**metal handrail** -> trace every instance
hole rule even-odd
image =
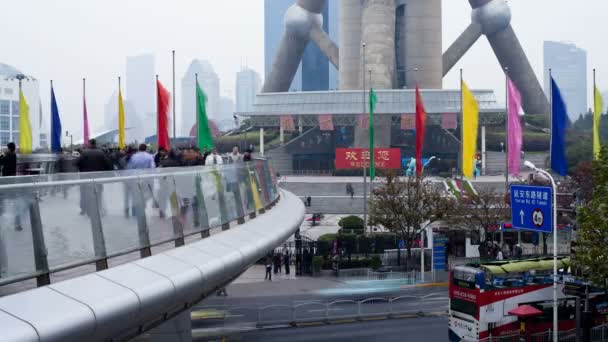
[[[209,236],[210,230],[221,226],[223,230],[228,229],[232,223],[242,224],[273,206],[278,201],[279,197],[274,177],[270,174],[271,169],[265,160],[257,160],[252,163],[240,163],[206,167],[176,168],[172,170],[165,169],[161,172],[148,173],[150,171],[128,170],[129,175],[121,175],[113,170],[114,178],[107,174],[92,174],[92,178],[10,184],[0,185],[0,194],[4,192],[4,202],[13,204],[29,207],[29,213],[21,211],[14,214],[15,219],[29,216],[34,254],[35,270],[4,276],[0,272],[0,286],[11,284],[31,279],[37,279],[37,286],[50,285],[50,274],[95,263],[98,271],[108,268],[108,260],[114,258],[137,252],[143,258],[151,255],[151,248],[171,243],[178,247],[185,243],[185,238],[200,234],[202,238]],[[174,228],[169,237],[153,240],[148,221],[150,217],[145,213],[147,200],[142,196],[147,196],[148,189],[152,192],[154,201],[154,190],[146,182],[157,179],[162,180],[168,177],[177,177],[192,176],[192,181],[198,182],[195,177],[217,174],[234,171],[227,182],[224,176],[215,179],[217,188],[213,192],[219,210],[216,214],[219,218],[219,223],[193,223],[193,230],[183,231],[183,223],[173,219],[166,222]],[[65,261],[58,265],[49,265],[49,255],[45,240],[43,217],[40,211],[41,195],[46,195],[49,188],[53,188],[87,186],[84,191],[93,191],[88,214],[92,231],[93,249],[86,252],[93,252],[93,256],[82,259]],[[106,231],[99,201],[98,185],[128,183],[139,185],[129,191],[133,200],[127,207],[138,211],[132,215],[138,219],[127,224],[136,228],[136,246],[125,248],[109,252],[106,246]],[[202,204],[201,211],[205,205],[205,198],[209,193],[202,194],[202,189],[193,196]],[[178,196],[180,191],[173,181],[166,192]],[[207,216],[207,213],[198,213],[191,218],[196,221]],[[234,193],[234,202],[229,202],[225,193]],[[228,189],[229,184],[238,184],[237,191]],[[228,213],[228,204],[233,203],[233,212]],[[165,199],[165,210],[172,199]],[[261,207],[254,202],[255,198],[261,200]],[[76,177],[86,176],[84,174],[71,174]],[[180,213],[173,212],[173,217],[179,217]],[[26,198],[18,196],[26,193]],[[9,254],[6,264],[11,260]],[[162,184],[157,190],[162,191]],[[190,198],[191,193],[184,198]],[[178,204],[179,211],[182,205]]]

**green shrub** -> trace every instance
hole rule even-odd
[[[338,223],[341,228],[347,230],[361,230],[361,232],[364,228],[364,223],[363,219],[358,216],[351,215],[353,216],[348,216],[341,219],[340,219],[339,223]]]
[[[320,256],[315,256],[312,261],[313,271],[315,273],[319,273],[321,270],[323,266],[324,262],[324,258]]]
[[[379,255],[373,255],[370,261],[370,266],[373,270],[377,270],[378,269],[382,266],[382,262]]]

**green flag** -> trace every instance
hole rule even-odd
[[[206,148],[208,152],[214,147],[213,139],[209,125],[206,109],[206,96],[200,86],[197,79],[196,84],[196,93],[197,115],[197,145],[201,151]]]
[[[375,92],[374,92],[373,87],[370,91],[369,101],[370,105],[369,129],[369,134],[370,168],[370,178],[372,181],[375,177],[374,148],[374,113],[375,107],[377,100]]]

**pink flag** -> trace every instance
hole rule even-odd
[[[86,80],[84,78],[83,80],[83,140],[84,146],[88,146],[89,144],[90,137],[89,132],[89,128],[88,117],[86,101],[86,83],[85,85]]]
[[[442,115],[441,121],[441,125],[443,129],[457,129],[458,123],[458,114],[454,113],[446,113]]]
[[[287,131],[295,131],[295,125],[293,117],[290,115],[281,115],[280,118],[280,124],[283,129]]]
[[[509,172],[514,175],[519,175],[522,141],[522,130],[519,113],[521,108],[521,97],[520,93],[512,81],[509,78],[508,83],[508,126],[509,130],[508,135],[508,150]]]
[[[326,114],[324,115],[319,115],[319,126],[321,131],[334,131],[333,118],[331,114]]]
[[[416,118],[415,114],[402,114],[401,117],[401,130],[415,130],[416,126]]]
[[[369,115],[365,114],[361,114],[358,118],[358,127],[362,129],[369,129]]]

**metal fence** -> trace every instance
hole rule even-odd
[[[152,247],[170,243],[181,247],[187,237],[198,235],[208,236],[210,229],[218,227],[229,228],[231,222],[244,223],[247,216],[251,218],[272,205],[278,198],[276,179],[269,164],[264,159],[246,163],[201,167],[71,174],[58,174],[22,177],[8,177],[0,179],[0,285],[36,278],[38,286],[49,285],[51,273],[91,264],[99,271],[107,268],[109,259],[137,252],[140,257],[150,256]]]
[[[252,307],[203,306],[193,309],[193,317],[201,316],[206,320],[220,321],[224,324],[235,324],[254,323],[259,327],[283,325],[294,325],[315,322],[325,322],[349,320],[360,320],[376,318],[397,318],[410,315],[414,316],[435,315],[447,314],[447,304],[438,309],[436,301],[447,301],[447,297],[435,294],[423,296],[417,296],[407,295],[395,297],[373,297],[360,300],[342,299],[329,302],[315,301],[293,304],[270,305],[261,307]],[[203,312],[206,314],[196,314]]]

